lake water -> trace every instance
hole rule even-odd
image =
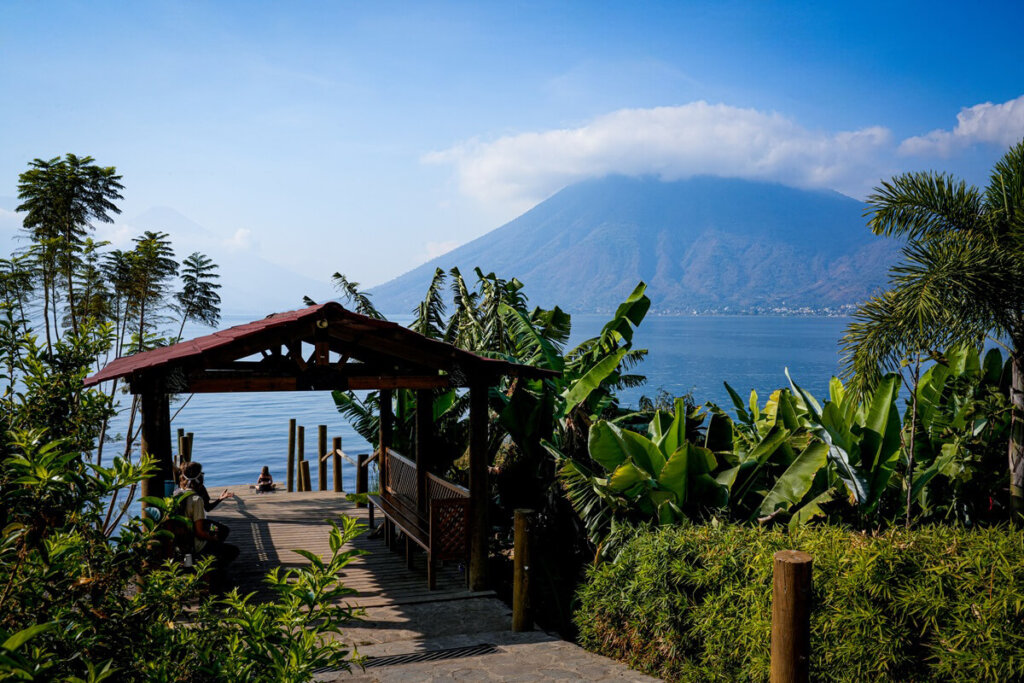
[[[634,339],[634,346],[650,350],[647,360],[634,371],[648,376],[647,386],[622,393],[625,403],[635,405],[642,395],[652,396],[661,388],[675,395],[691,391],[698,404],[711,401],[733,409],[722,381],[727,381],[745,400],[751,389],[757,389],[763,401],[769,391],[787,385],[784,370],[787,366],[796,382],[816,396],[826,396],[829,378],[839,370],[838,341],[850,319],[844,318],[806,317],[733,316],[651,317],[644,320]],[[262,466],[268,465],[276,481],[284,483],[289,418],[294,418],[305,427],[305,457],[315,459],[318,424],[327,425],[329,439],[340,435],[346,454],[370,452],[371,448],[337,413],[329,392],[275,392],[271,393],[195,394],[172,422],[172,432],[180,427],[195,433],[193,457],[204,464],[209,486],[254,482]],[[571,343],[597,335],[608,316],[576,315]],[[343,480],[346,491],[354,491],[355,468],[345,463]],[[221,327],[249,322],[249,317],[226,316]],[[127,422],[123,417],[112,425],[112,433],[124,432]],[[186,331],[186,336],[206,335],[210,331],[199,328]],[[316,464],[311,462],[311,479],[317,484]],[[184,402],[179,400],[171,406],[172,415]],[[116,444],[108,444],[108,453],[116,451]]]

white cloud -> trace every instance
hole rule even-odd
[[[454,164],[463,193],[485,201],[502,201],[529,206],[573,182],[614,173],[630,175],[653,175],[668,181],[703,174],[778,181],[803,187],[861,188],[869,169],[875,169],[880,149],[890,145],[890,130],[878,126],[837,133],[810,130],[777,113],[698,101],[682,106],[619,110],[599,117],[579,127],[505,136],[492,141],[471,140],[424,157],[425,162]]]
[[[233,250],[247,250],[253,247],[252,233],[250,229],[244,228],[238,228],[232,236],[223,242],[226,247]]]
[[[957,125],[951,130],[937,129],[925,135],[912,137],[903,141],[899,149],[901,153],[909,155],[937,154],[946,156],[976,143],[992,143],[1004,146],[1009,146],[1018,142],[1024,137],[1024,95],[1000,104],[986,102],[962,109],[957,116]]]
[[[447,253],[458,247],[462,243],[452,240],[445,241],[432,241],[426,243],[425,258],[424,260],[428,261]]]

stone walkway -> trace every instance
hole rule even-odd
[[[403,556],[386,549],[383,541],[364,535],[353,544],[371,553],[354,561],[346,571],[345,584],[360,591],[351,601],[366,608],[365,620],[345,630],[343,638],[367,658],[367,669],[350,672],[322,672],[317,680],[362,682],[375,681],[650,681],[655,680],[544,632],[512,633],[510,609],[489,591],[472,593],[466,589],[461,567],[448,565],[439,575],[438,590],[427,591],[424,557],[417,553],[412,571],[406,568]],[[212,516],[226,522],[232,530],[230,540],[242,549],[234,572],[242,590],[259,590],[261,577],[274,566],[295,566],[306,562],[291,550],[301,548],[328,555],[326,520],[344,514],[367,522],[367,513],[333,492],[255,494],[246,487],[234,487],[237,497],[221,504]]]

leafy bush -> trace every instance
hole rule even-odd
[[[894,529],[878,535],[865,535],[833,526],[800,528],[791,534],[757,527],[725,525],[695,525],[639,531],[624,547],[616,562],[595,567],[578,593],[577,624],[583,646],[670,680],[767,680],[769,676],[772,573],[772,554],[781,549],[800,549],[814,556],[811,680],[845,681],[1020,680],[1024,677],[1024,533],[1004,526],[968,530],[929,526],[911,531]]]

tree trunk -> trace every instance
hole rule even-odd
[[[1021,523],[1024,512],[1024,346],[1016,342],[1011,356],[1012,370],[1012,379],[1010,393],[1012,407],[1011,430],[1008,453],[1010,480],[1010,491],[1011,519],[1017,524]]]

